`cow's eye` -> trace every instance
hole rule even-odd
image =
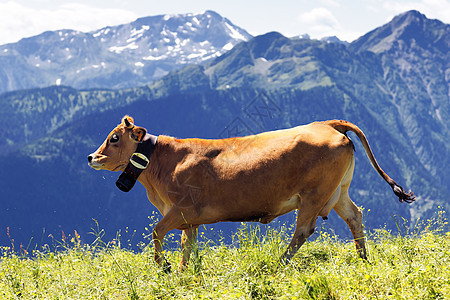
[[[119,140],[119,136],[117,134],[113,134],[110,139],[110,141],[109,139],[110,143],[117,143]]]

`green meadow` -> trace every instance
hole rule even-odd
[[[7,299],[450,299],[450,235],[446,221],[441,218],[422,222],[410,228],[402,225],[395,234],[385,229],[377,229],[367,233],[368,262],[358,258],[352,241],[344,241],[326,231],[316,232],[316,238],[302,247],[290,264],[282,265],[279,260],[291,237],[290,230],[285,226],[274,228],[269,227],[263,233],[259,226],[243,224],[234,235],[232,245],[213,241],[205,236],[205,230],[201,231],[188,268],[181,273],[177,267],[182,255],[177,247],[170,247],[164,254],[172,266],[172,273],[166,273],[153,262],[153,243],[143,246],[141,251],[131,251],[121,245],[120,236],[111,241],[102,241],[103,231],[96,228],[92,233],[97,240],[85,245],[76,232],[60,241],[56,250],[49,251],[46,247],[37,250],[12,249],[14,245],[1,248],[0,273],[0,299]],[[179,237],[176,232],[167,238],[174,240]]]

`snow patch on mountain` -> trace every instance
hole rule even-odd
[[[225,23],[225,25],[229,31],[230,35],[230,37],[236,40],[245,41],[248,39],[243,35],[231,25],[229,23]]]
[[[0,92],[17,89],[55,85],[55,78],[64,78],[64,84],[78,88],[116,88],[133,87],[146,84],[162,76],[187,64],[199,63],[221,55],[231,49],[240,42],[249,40],[252,36],[215,12],[207,11],[200,14],[163,15],[140,18],[130,23],[117,26],[110,26],[86,33],[73,30],[62,30],[45,32],[37,36],[24,39],[17,43],[0,46],[0,64],[6,76],[0,77]],[[137,68],[140,72],[135,76],[129,76],[130,72],[134,74]],[[107,64],[107,68],[99,62]]]
[[[134,42],[131,42],[130,44],[123,46],[113,46],[109,48],[109,51],[114,52],[118,54],[120,54],[125,50],[127,49],[134,50],[140,47]]]

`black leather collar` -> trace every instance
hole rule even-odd
[[[142,142],[138,144],[136,152],[131,155],[130,161],[124,171],[119,177],[116,182],[116,186],[121,190],[125,192],[129,192],[133,187],[135,183],[142,171],[146,169],[149,163],[149,159],[153,152],[156,147],[158,137],[153,135],[147,134]]]

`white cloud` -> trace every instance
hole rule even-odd
[[[339,26],[339,23],[332,13],[327,9],[322,7],[318,8],[315,8],[311,10],[300,15],[299,18],[301,22],[315,26],[334,28],[334,27]]]
[[[75,3],[70,3],[62,4],[53,8],[40,9],[22,5],[14,1],[0,3],[0,44],[15,42],[24,37],[36,35],[48,30],[67,29],[71,29],[83,31],[89,31],[101,28],[110,25],[115,25],[132,21],[138,17],[136,14],[130,11],[119,9],[99,8],[83,4]]]
[[[298,18],[299,21],[304,27],[303,31],[306,32],[315,38],[318,38],[326,36],[338,35],[338,33],[342,31],[342,27],[338,20],[335,17],[332,12],[325,8],[321,7],[319,8],[315,8],[307,12],[301,14]]]

